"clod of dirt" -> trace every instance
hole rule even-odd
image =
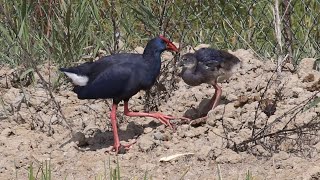
[[[188,131],[190,131],[188,130],[192,127],[187,124],[184,124],[180,126],[177,128],[177,135],[178,133],[179,137],[184,138],[185,136],[185,132]]]
[[[223,119],[223,120],[225,127],[231,130],[235,130],[240,128],[242,124],[241,122],[232,118],[227,117]]]
[[[283,66],[283,70],[287,70],[291,72],[295,72],[296,69],[295,68],[293,64],[291,63],[287,63]]]
[[[315,145],[314,144],[314,148],[318,151],[316,152],[320,153],[320,142],[319,142]]]
[[[297,98],[302,95],[303,95],[304,90],[305,91],[303,88],[297,87],[293,87],[292,90],[292,97]]]
[[[309,74],[303,78],[302,82],[311,82],[315,80],[315,75],[313,74]]]
[[[1,136],[6,137],[8,137],[14,135],[14,133],[12,129],[8,128],[4,129],[1,133]]]
[[[227,93],[226,99],[231,102],[235,101],[239,98],[234,94],[230,94],[232,93],[228,94]]]
[[[260,106],[262,111],[269,117],[272,115],[275,115],[273,114],[277,111],[276,110],[277,105],[275,100],[273,100],[266,98],[268,99],[265,99],[261,100],[261,106]]]
[[[158,131],[157,131],[153,133],[153,136],[155,140],[168,141],[171,139],[172,139],[172,135],[168,133],[167,132],[167,131],[163,133]]]
[[[229,149],[224,149],[226,150],[223,150],[221,155],[216,158],[216,162],[219,163],[229,163],[233,164],[241,162],[244,159],[239,154]]]
[[[138,142],[137,144],[140,150],[144,152],[146,152],[152,150],[156,145],[157,144],[153,141],[153,137],[151,135],[147,134],[147,135],[141,137]]]
[[[315,75],[320,73],[315,70],[316,63],[316,59],[312,58],[305,58],[301,60],[298,67],[297,72],[299,78],[302,79],[303,79],[311,73],[313,73],[317,78],[317,75]]]
[[[99,49],[96,56],[98,56],[100,58],[103,56],[107,55],[107,52],[105,50]]]
[[[191,138],[198,137],[203,134],[207,132],[208,128],[206,127],[201,127],[195,128],[191,127],[190,129],[184,132],[184,136],[182,137],[187,137]]]
[[[263,156],[267,157],[271,155],[270,152],[266,151],[265,148],[264,148],[260,145],[256,145],[258,146],[253,147],[251,152],[252,152],[253,155],[259,156]]]
[[[153,128],[149,127],[145,127],[147,128],[144,128],[144,133],[147,134],[153,131]]]
[[[290,161],[286,160],[283,160],[285,161],[279,161],[275,163],[275,168],[278,169],[293,169],[294,167],[294,163],[293,165],[292,161],[288,160]]]
[[[307,89],[307,90],[311,92],[318,91],[320,90],[320,78],[319,80],[312,84],[311,86],[305,88]]]
[[[320,178],[320,172],[315,172],[317,173],[312,174],[310,179],[308,180],[319,180]]]
[[[286,152],[284,151],[280,151],[280,152],[274,155],[273,158],[275,161],[279,161],[288,159],[289,157],[290,159],[290,155]]]
[[[297,126],[300,126],[305,125],[309,123],[317,118],[318,118],[318,114],[315,112],[307,112],[309,113],[305,113],[297,115],[296,120],[296,122],[295,120]]]
[[[316,63],[316,59],[314,58],[305,58],[301,60],[299,64],[299,69],[298,67],[299,72],[303,71],[314,70],[315,68]]]
[[[248,96],[242,95],[240,96],[239,96],[237,100],[234,104],[234,107],[238,107],[236,108],[244,106],[247,102],[248,104],[249,99]]]
[[[217,120],[213,118],[208,118],[207,117],[206,122],[208,125],[213,127],[216,126]]]
[[[213,159],[214,155],[213,148],[212,146],[205,145],[203,146],[202,146],[200,150],[197,154],[197,156],[198,160],[203,161],[205,161],[209,159]]]
[[[21,92],[20,89],[16,88],[10,88],[2,97],[5,102],[9,102],[14,108],[16,108],[20,105],[23,98],[23,94],[19,93]]]

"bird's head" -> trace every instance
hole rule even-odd
[[[150,40],[147,45],[144,51],[144,54],[147,54],[157,52],[161,54],[163,51],[167,50],[177,52],[179,52],[178,48],[168,39],[161,35],[157,37]]]
[[[159,51],[161,52],[165,50],[173,51],[175,52],[179,52],[178,48],[168,39],[165,37],[161,35],[158,35],[160,36],[153,39],[149,42],[150,44],[150,48],[153,50]]]
[[[184,54],[182,57],[181,55],[180,61],[178,65],[181,67],[188,68],[188,69],[191,68],[195,67],[197,64],[197,60],[194,54],[192,53],[188,53]]]
[[[193,69],[195,68],[197,64],[197,60],[194,54],[192,53],[187,53],[182,56],[181,57],[179,62],[178,63],[178,74],[180,75],[187,69]]]
[[[177,52],[179,52],[178,48],[168,39],[165,37],[161,35],[159,35],[159,37],[161,40],[162,47],[164,47],[163,45],[165,45],[165,51],[166,50]]]

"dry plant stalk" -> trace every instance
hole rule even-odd
[[[279,49],[280,49],[280,52],[278,54],[278,58],[277,62],[278,66],[277,71],[279,73],[281,73],[281,66],[278,65],[282,64],[283,59],[282,58],[283,51],[282,46],[283,48],[282,39],[281,28],[281,24],[279,8],[279,0],[275,0],[274,5],[274,7],[272,8],[274,16],[274,25],[276,37]]]

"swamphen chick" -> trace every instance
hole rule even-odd
[[[121,145],[119,140],[117,128],[116,115],[117,106],[120,101],[124,100],[124,114],[128,116],[151,117],[159,119],[162,123],[171,127],[170,119],[175,119],[174,117],[161,114],[162,113],[153,113],[135,112],[129,111],[128,102],[130,98],[141,90],[146,90],[151,88],[160,73],[161,63],[161,53],[166,50],[178,52],[177,48],[173,43],[163,36],[159,36],[150,40],[147,44],[143,54],[125,53],[121,53],[104,57],[94,62],[87,62],[76,67],[64,68],[60,68],[60,71],[64,72],[72,80],[75,85],[73,91],[77,94],[79,99],[104,99],[113,98],[113,103],[111,113],[111,121],[113,130],[114,140],[113,149],[117,154]]]
[[[222,50],[218,50],[211,48],[201,48],[194,53],[190,53],[184,54],[181,58],[181,62],[179,63],[182,67],[182,70],[180,74],[185,83],[191,86],[197,86],[203,83],[205,83],[213,85],[215,89],[215,93],[211,100],[209,105],[209,109],[212,109],[218,106],[221,96],[222,91],[220,85],[216,84],[230,78],[235,69],[236,65],[240,64],[240,60],[233,55],[227,52]]]

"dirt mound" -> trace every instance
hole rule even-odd
[[[240,49],[232,53],[241,60],[241,69],[227,82],[222,84],[222,101],[217,108],[209,112],[207,122],[196,127],[186,124],[178,125],[175,132],[163,126],[157,121],[150,118],[130,118],[123,116],[121,106],[117,115],[120,128],[119,135],[124,144],[136,139],[137,143],[125,154],[118,155],[122,179],[143,178],[146,171],[154,179],[178,179],[185,173],[185,179],[216,179],[219,173],[226,179],[243,179],[249,169],[255,179],[310,179],[319,178],[320,168],[319,114],[320,108],[317,104],[320,86],[320,72],[313,70],[315,60],[310,58],[303,59],[295,72],[288,64],[281,74],[275,73],[276,65],[271,61],[259,61],[251,51]],[[71,90],[70,84],[61,86],[52,93],[36,74],[34,84],[15,85],[12,74],[18,70],[1,66],[0,75],[1,106],[0,111],[0,179],[14,179],[17,175],[19,179],[25,179],[31,162],[38,168],[45,160],[50,159],[53,179],[92,179],[109,172],[105,165],[111,157],[111,165],[115,167],[115,157],[104,152],[113,145],[113,138],[109,120],[110,100],[79,100]],[[206,84],[196,87],[190,87],[178,78],[175,80],[177,88],[158,107],[163,113],[181,116],[187,112],[199,110],[214,93],[214,89]],[[59,79],[55,66],[45,64],[39,67],[40,73],[46,81],[55,82]],[[134,96],[129,102],[131,109],[140,111],[144,109],[144,91]],[[166,162],[159,162],[160,158],[180,153],[191,153]],[[166,53],[164,58],[169,60],[173,56]],[[71,136],[68,126],[72,128],[74,136]]]

